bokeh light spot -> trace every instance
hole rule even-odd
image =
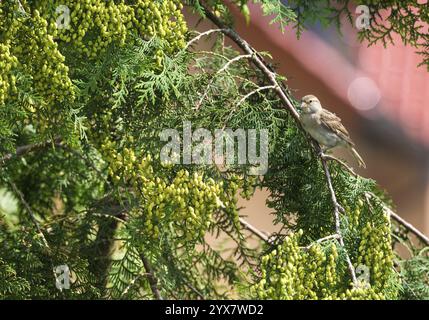
[[[381,96],[380,90],[375,82],[371,78],[365,77],[357,77],[349,85],[347,94],[349,102],[358,110],[366,111],[375,108],[380,100]]]

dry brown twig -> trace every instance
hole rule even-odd
[[[140,257],[143,263],[144,268],[146,272],[145,273],[147,276],[151,290],[155,299],[162,300],[163,300],[163,298],[158,288],[158,281],[154,274],[154,272],[151,265],[149,261],[143,253],[140,253]]]
[[[217,75],[218,75],[223,72],[224,72],[228,69],[230,65],[242,59],[246,59],[251,57],[251,55],[240,55],[236,57],[227,61],[223,67],[216,72],[216,73],[211,79],[200,99],[197,104],[195,108],[197,110],[200,108],[204,100],[207,96],[210,88],[214,81]]]
[[[421,242],[427,246],[429,246],[429,237],[428,237],[410,223],[401,217],[382,202],[376,195],[371,192],[366,192],[365,195],[366,200],[369,206],[372,208],[372,206],[370,202],[370,199],[378,199],[382,204],[383,208],[388,216],[393,219],[401,225],[406,228],[407,231],[413,233]]]
[[[341,165],[350,173],[354,176],[357,177],[358,175],[354,172],[353,168],[349,166],[343,161],[338,158],[334,157],[335,156],[325,154],[321,154],[321,157],[325,159],[326,160],[330,160],[338,162]]]
[[[27,201],[26,201],[22,192],[18,188],[14,182],[10,181],[9,185],[10,184],[14,192],[18,197],[28,213],[40,236],[43,242],[43,243],[48,251],[51,252],[51,249],[46,238],[34,213]]]
[[[319,239],[313,242],[309,245],[303,248],[303,249],[307,251],[308,250],[313,246],[317,244],[319,244],[325,241],[331,240],[333,239],[337,239],[337,240],[341,237],[337,234],[333,234]]]
[[[240,217],[239,220],[239,221],[242,226],[260,239],[267,243],[271,243],[269,235],[268,235],[257,228],[244,219],[245,218]]]
[[[16,148],[16,152],[14,153],[9,153],[0,158],[0,166],[10,160],[14,158],[23,156],[24,155],[33,151],[45,148],[61,142],[63,140],[60,138],[56,138],[53,140],[48,140],[44,142],[20,146]]]

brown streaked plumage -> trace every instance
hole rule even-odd
[[[303,128],[321,145],[324,151],[325,151],[338,146],[345,147],[351,150],[352,153],[362,167],[366,167],[366,166],[362,158],[354,148],[355,144],[351,139],[348,132],[341,122],[341,119],[333,113],[323,108],[318,98],[313,95],[307,95],[302,98],[301,108],[302,110],[300,118]]]
[[[352,141],[348,132],[344,126],[341,122],[341,120],[336,114],[329,111],[325,109],[323,109],[320,115],[321,117],[321,123],[328,128],[334,132],[344,140],[351,145],[354,146],[354,142]]]

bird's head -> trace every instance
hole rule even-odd
[[[308,114],[315,113],[321,110],[323,108],[322,107],[318,98],[313,95],[305,95],[301,100],[301,107],[302,113]]]

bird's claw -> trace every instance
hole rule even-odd
[[[321,150],[318,152],[318,156],[321,158],[325,158],[326,156],[323,150]]]

